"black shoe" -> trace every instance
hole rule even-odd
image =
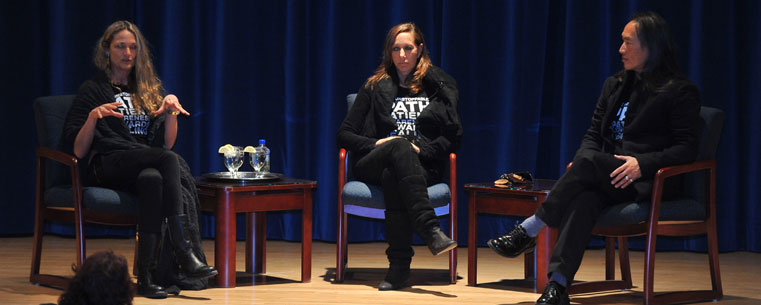
[[[434,256],[437,256],[448,251],[453,249],[457,247],[457,243],[445,235],[437,225],[429,230],[424,236],[422,236],[429,249]]]
[[[401,289],[407,287],[407,282],[409,278],[410,272],[409,264],[405,267],[390,266],[386,276],[384,280],[379,284],[378,289],[379,291],[396,290]]]
[[[566,288],[554,281],[552,281],[547,284],[543,293],[536,303],[538,305],[570,305],[570,300]]]
[[[507,257],[515,257],[523,253],[528,250],[533,249],[536,245],[536,237],[530,237],[522,226],[516,225],[513,229],[506,234],[497,238],[489,240],[487,243],[492,250],[501,255]]]

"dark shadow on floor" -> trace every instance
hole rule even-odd
[[[438,291],[434,291],[423,289],[427,286],[445,286],[450,285],[449,280],[449,269],[426,269],[412,268],[408,283],[409,287],[398,290],[399,291],[423,294],[428,294],[441,297],[452,298],[456,298],[456,295],[449,294]],[[387,270],[386,268],[347,268],[344,281],[341,283],[335,283],[335,268],[327,268],[325,274],[321,276],[324,281],[339,285],[363,285],[377,289],[378,285],[385,277]],[[463,280],[458,275],[458,281]]]
[[[268,285],[298,283],[302,282],[300,280],[296,280],[277,277],[271,276],[264,274],[254,274],[245,272],[237,271],[236,274],[236,287],[247,286]],[[213,288],[220,288],[216,286],[216,279],[212,278],[210,282]]]

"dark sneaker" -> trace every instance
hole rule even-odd
[[[492,250],[501,255],[507,257],[515,257],[523,253],[528,250],[533,249],[536,245],[536,237],[530,237],[522,226],[516,225],[513,229],[506,234],[497,238],[489,240],[487,243]]]
[[[567,289],[556,282],[552,281],[547,284],[543,293],[536,303],[538,305],[569,305],[570,301],[569,297],[567,293]]]

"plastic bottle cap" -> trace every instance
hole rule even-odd
[[[259,139],[259,144],[261,145],[265,145],[265,141],[266,143],[265,139]]]

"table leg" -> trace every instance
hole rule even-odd
[[[468,238],[468,286],[476,286],[477,284],[476,276],[477,272],[477,207],[477,200],[474,192],[471,192],[469,202],[469,210],[468,215],[469,219]]]
[[[539,233],[537,240],[537,245],[535,250],[536,254],[536,271],[535,278],[536,276],[535,292],[539,293],[543,292],[545,286],[549,280],[547,276],[550,258],[556,242],[558,233],[556,228],[546,227]]]
[[[258,274],[266,272],[266,212],[254,212],[250,213],[246,213],[246,272]]]
[[[307,283],[311,281],[311,277],[312,233],[312,201],[313,189],[303,189],[304,193],[302,216],[302,282]]]
[[[217,276],[217,286],[225,288],[236,286],[236,229],[235,206],[235,198],[233,194],[221,190],[217,192],[217,197],[215,218],[215,264],[219,273]]]
[[[524,255],[524,278],[533,280],[537,278],[535,271],[535,259],[538,252],[538,251],[539,250],[535,249],[534,250],[530,252],[526,252]]]

